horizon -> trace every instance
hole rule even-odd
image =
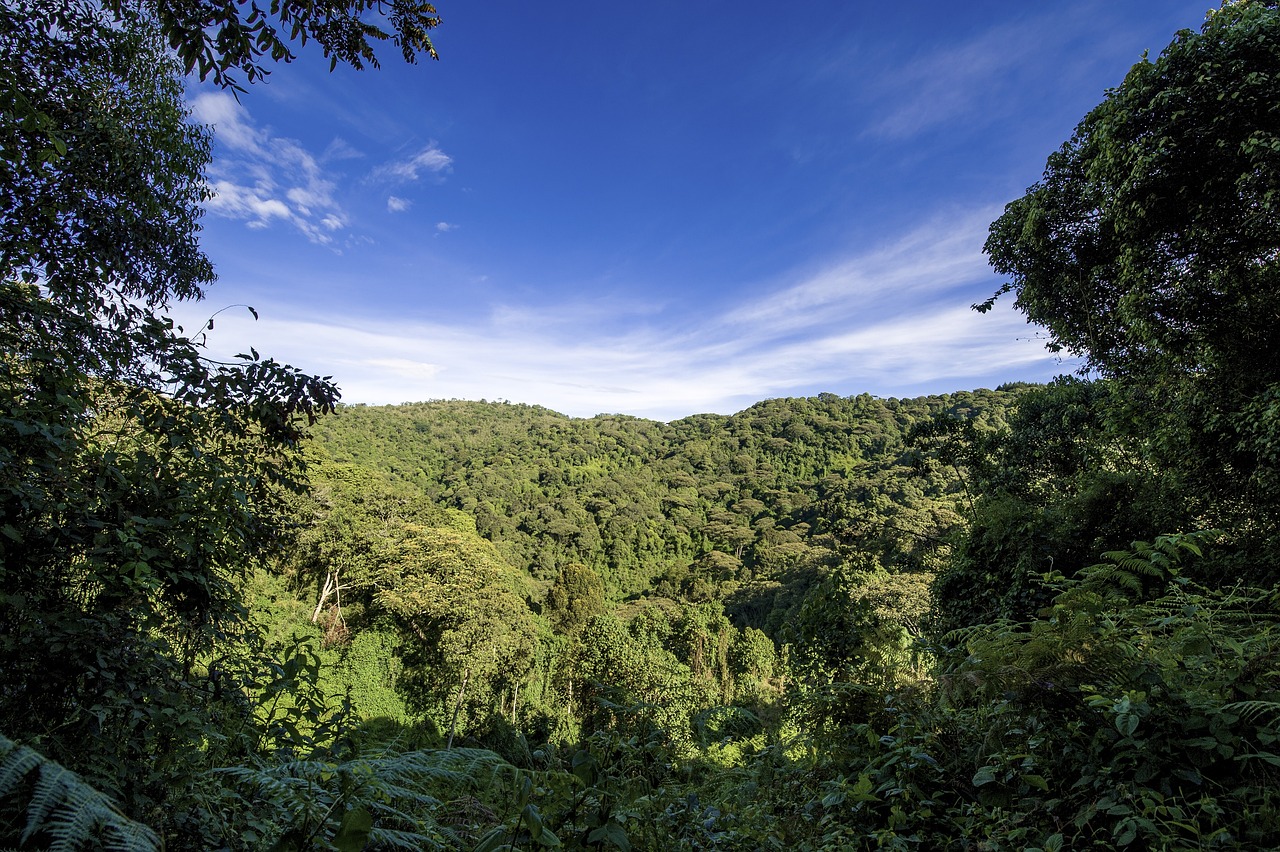
[[[1012,381],[989,387],[958,388],[948,391],[908,396],[884,396],[863,392],[844,394],[823,391],[803,396],[777,396],[758,399],[742,408],[731,412],[699,411],[669,420],[663,420],[620,412],[601,411],[587,416],[569,414],[534,402],[515,401],[502,398],[493,399],[439,398],[414,400],[392,403],[339,402],[336,409],[339,414],[344,408],[391,408],[446,404],[465,404],[526,407],[538,409],[573,420],[589,420],[614,417],[625,417],[666,424],[671,424],[687,419],[709,415],[729,418],[742,414],[750,409],[767,402],[818,399],[824,396],[833,396],[846,400],[865,395],[880,401],[910,401],[965,393],[994,392],[1004,392],[1010,390],[1009,385],[1041,386],[1044,383]]]

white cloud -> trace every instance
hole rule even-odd
[[[440,221],[435,225],[437,233],[445,233],[458,229],[457,225],[442,221]]]
[[[839,260],[767,296],[734,309],[724,318],[729,325],[750,327],[757,336],[778,337],[823,326],[844,324],[881,313],[887,308],[910,299],[921,299],[936,295],[986,275],[986,264],[981,252],[988,225],[999,211],[987,208],[937,216],[899,238],[873,250]]]
[[[326,148],[319,159],[324,162],[363,158],[364,154],[339,137],[335,137]]]
[[[267,142],[267,135],[252,126],[246,109],[231,95],[221,92],[206,92],[198,95],[191,104],[192,116],[197,122],[213,126],[219,143],[233,150],[262,155]]]
[[[372,358],[364,361],[365,365],[372,368],[385,370],[410,381],[429,381],[434,379],[443,368],[439,365],[416,361],[405,358]]]
[[[984,316],[969,310],[969,303],[986,297],[996,286],[971,241],[980,237],[972,222],[988,214],[984,211],[939,220],[887,244],[831,264],[829,269],[724,313],[703,315],[691,305],[617,301],[604,296],[592,301],[527,308],[505,304],[468,324],[403,321],[395,318],[285,319],[285,310],[261,308],[262,322],[221,320],[215,345],[232,353],[250,345],[316,373],[335,375],[351,402],[388,403],[441,398],[504,399],[541,404],[577,416],[616,411],[667,420],[703,411],[732,412],[764,397],[824,392],[900,395],[946,391],[1016,379],[1043,380],[1063,370],[1006,302]],[[677,330],[657,324],[667,314],[685,320]]]
[[[210,185],[214,196],[204,205],[209,212],[226,217],[243,219],[252,227],[266,227],[272,219],[289,220],[292,216],[289,206],[280,200],[263,196],[252,189],[225,181],[216,181]]]
[[[407,211],[412,205],[412,201],[392,195],[387,197],[387,208],[389,212],[397,213]]]
[[[196,121],[214,126],[215,142],[226,150],[215,159],[210,171],[210,187],[215,196],[205,206],[214,215],[243,219],[250,228],[266,228],[275,220],[289,223],[314,243],[332,244],[332,233],[347,227],[348,216],[335,198],[336,185],[318,159],[295,140],[273,136],[269,129],[256,126],[247,110],[228,94],[204,92],[195,97],[190,106]]]

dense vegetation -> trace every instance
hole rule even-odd
[[[578,421],[535,406],[462,402],[338,408],[333,385],[252,353],[223,365],[163,316],[171,301],[201,297],[213,274],[196,241],[208,138],[184,121],[179,71],[261,77],[263,55],[289,52],[277,24],[317,41],[336,60],[361,64],[381,32],[358,23],[376,3],[275,4],[269,16],[215,3],[4,3],[0,14],[0,845],[22,848],[419,849],[1274,848],[1280,844],[1280,485],[1280,341],[1280,8],[1254,0],[1228,3],[1127,77],[1049,160],[1044,177],[993,224],[986,250],[1021,310],[1087,363],[1083,373],[1047,384],[910,399],[824,396],[765,401],[733,416],[701,415],[666,424],[613,415]],[[430,50],[431,6],[397,1],[389,21],[406,56]]]

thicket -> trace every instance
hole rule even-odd
[[[1044,177],[993,224],[986,250],[1020,309],[1087,362],[1084,373],[1048,384],[903,400],[822,395],[663,424],[612,415],[577,421],[537,407],[449,401],[387,408],[335,407],[333,386],[257,355],[218,365],[163,313],[172,300],[198,298],[213,276],[195,241],[207,138],[186,123],[170,43],[201,74],[263,73],[257,58],[278,43],[276,11],[244,20],[220,4],[14,3],[0,5],[0,282],[0,844],[22,849],[415,849],[1274,848],[1280,845],[1280,604],[1276,299],[1280,234],[1280,9],[1272,2],[1230,2],[1131,72],[1049,160]],[[359,63],[375,34],[352,24],[370,4],[341,4],[326,24],[308,5],[280,5],[335,58]],[[402,47],[427,50],[434,9],[396,2],[392,18]],[[204,9],[215,30],[186,28],[180,12]]]

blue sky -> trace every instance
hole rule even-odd
[[[764,398],[822,393],[906,396],[1049,378],[1074,367],[1047,354],[1035,331],[1007,305],[983,316],[968,309],[1000,286],[980,251],[990,220],[1040,176],[1046,157],[1145,51],[1157,55],[1179,28],[1200,25],[1206,0],[874,4],[817,0],[786,4],[702,0],[643,4],[439,1],[438,61],[406,66],[388,49],[381,70],[335,71],[312,49],[236,100],[209,86],[188,89],[194,118],[216,129],[203,243],[220,275],[206,302],[176,311],[191,328],[225,305],[252,304],[260,319],[237,307],[220,313],[209,343],[220,354],[248,347],[338,380],[346,402],[385,403],[459,397],[537,403],[578,417],[613,411],[667,420],[705,411],[731,413]]]

